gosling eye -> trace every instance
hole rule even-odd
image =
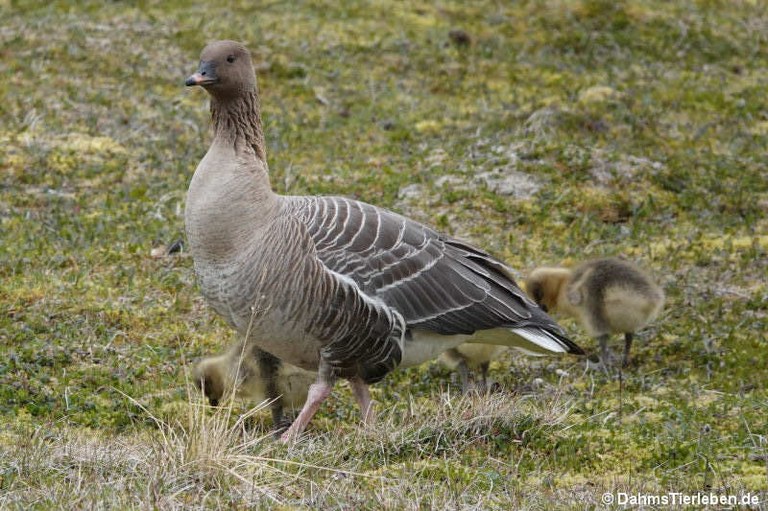
[[[229,55],[226,59],[228,63],[233,63],[235,60],[235,56],[233,55]]]

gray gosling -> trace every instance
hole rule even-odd
[[[475,389],[482,393],[488,391],[488,382],[487,378],[490,362],[506,351],[506,347],[495,345],[465,343],[455,348],[450,349],[442,353],[438,359],[441,363],[458,372],[461,380],[463,393],[467,393]],[[480,377],[479,381],[474,381],[474,372],[479,372]]]
[[[663,306],[665,297],[663,291],[646,273],[630,262],[615,257],[588,261],[572,269],[557,267],[541,267],[534,270],[525,281],[526,292],[546,311],[559,311],[563,314],[577,319],[592,337],[599,339],[601,360],[604,365],[610,363],[610,354],[607,343],[611,334],[624,333],[625,340],[623,365],[628,366],[633,334],[656,318]]]
[[[292,419],[287,419],[284,414],[284,409],[299,410],[306,400],[309,386],[317,379],[317,373],[305,370],[283,362],[275,357],[251,344],[244,350],[242,343],[235,343],[226,353],[201,360],[196,366],[193,373],[193,382],[205,395],[212,406],[218,406],[233,397],[259,403],[269,401],[275,431],[282,431],[290,425]]]

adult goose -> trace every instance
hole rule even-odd
[[[348,379],[366,424],[373,420],[369,387],[399,365],[413,365],[436,357],[443,351],[468,341],[513,346],[535,352],[582,353],[557,324],[520,290],[511,276],[511,269],[483,251],[388,210],[342,197],[279,196],[270,187],[256,81],[250,54],[241,43],[220,40],[203,48],[198,69],[185,83],[202,87],[210,94],[214,140],[198,166],[189,186],[185,214],[186,231],[201,291],[211,306],[250,343],[290,364],[318,372],[317,380],[309,388],[306,403],[281,440],[288,441],[302,433],[338,378]]]

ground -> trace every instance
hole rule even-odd
[[[768,273],[768,10],[764,1],[641,1],[573,0],[406,3],[392,0],[303,2],[116,2],[0,2],[0,396],[0,508],[109,507],[306,507],[351,509],[512,508],[603,508],[602,493],[658,494],[672,491],[736,495],[768,489],[768,358],[767,329]],[[251,47],[261,89],[272,185],[283,194],[343,194],[407,214],[489,250],[524,274],[539,264],[569,264],[601,255],[623,255],[646,267],[665,288],[668,300],[662,316],[637,337],[634,362],[619,379],[589,370],[579,357],[529,359],[509,352],[491,366],[501,394],[462,399],[449,371],[434,363],[393,374],[372,390],[381,411],[375,428],[363,430],[348,389],[341,384],[300,443],[286,448],[268,436],[269,413],[241,403],[216,411],[203,408],[187,377],[194,359],[223,350],[234,334],[202,303],[187,252],[166,256],[164,247],[183,237],[183,207],[188,180],[210,141],[206,94],[183,86],[206,42],[227,37]],[[575,340],[591,352],[597,346],[575,322],[561,321]]]

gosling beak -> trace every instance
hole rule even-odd
[[[188,77],[185,81],[185,86],[203,86],[217,83],[219,80],[216,74],[214,65],[210,62],[201,62],[197,71]]]

